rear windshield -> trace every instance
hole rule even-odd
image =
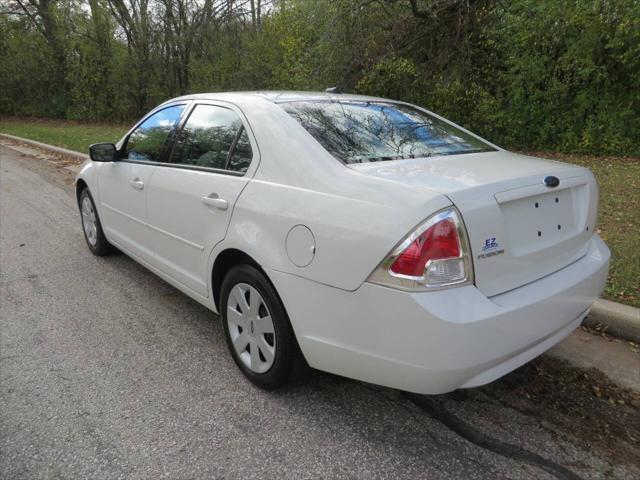
[[[334,156],[345,163],[358,163],[378,161],[495,151],[490,145],[437,118],[410,106],[383,102],[341,101],[301,101],[281,104],[286,111],[297,120],[322,146]]]

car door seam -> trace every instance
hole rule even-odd
[[[163,234],[188,245],[201,251],[204,251],[204,246],[198,244],[190,241],[177,235],[171,233],[148,223],[147,226],[151,229]]]
[[[109,205],[105,203],[100,203],[100,205],[110,210],[127,218],[145,226],[148,226],[148,223],[134,217],[124,212]]]

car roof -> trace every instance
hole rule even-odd
[[[169,102],[184,100],[226,100],[230,101],[237,100],[249,100],[252,98],[257,98],[277,103],[282,103],[300,101],[335,101],[339,100],[356,101],[381,101],[390,102],[391,100],[363,95],[306,91],[239,91],[237,92],[217,92],[192,94],[171,99]]]

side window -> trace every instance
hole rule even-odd
[[[243,126],[242,130],[231,153],[227,167],[230,170],[244,173],[246,172],[252,160],[253,155],[251,146],[248,135]]]
[[[163,149],[168,136],[172,129],[179,119],[181,114],[184,109],[185,105],[176,105],[160,110],[148,118],[142,123],[130,134],[125,147],[126,158],[133,160],[153,161],[156,162],[160,161]]]
[[[175,146],[170,159],[171,163],[221,169],[227,169],[230,156],[236,158],[235,153],[230,154],[236,138],[243,125],[239,117],[234,111],[227,108],[211,105],[197,105],[192,112],[175,142]],[[238,153],[235,167],[228,169],[245,172],[251,160],[251,153],[247,138],[243,153]]]

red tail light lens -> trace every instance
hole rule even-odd
[[[460,256],[460,241],[458,236],[456,224],[450,218],[445,218],[427,229],[416,238],[396,259],[390,267],[391,272],[400,275],[404,275],[414,277],[422,277],[424,274],[425,266],[429,260],[436,260],[450,258],[456,258]]]
[[[369,278],[371,282],[412,290],[425,290],[469,283],[472,278],[472,268],[466,231],[459,214],[455,208],[448,208],[433,215],[419,226],[382,262]]]

